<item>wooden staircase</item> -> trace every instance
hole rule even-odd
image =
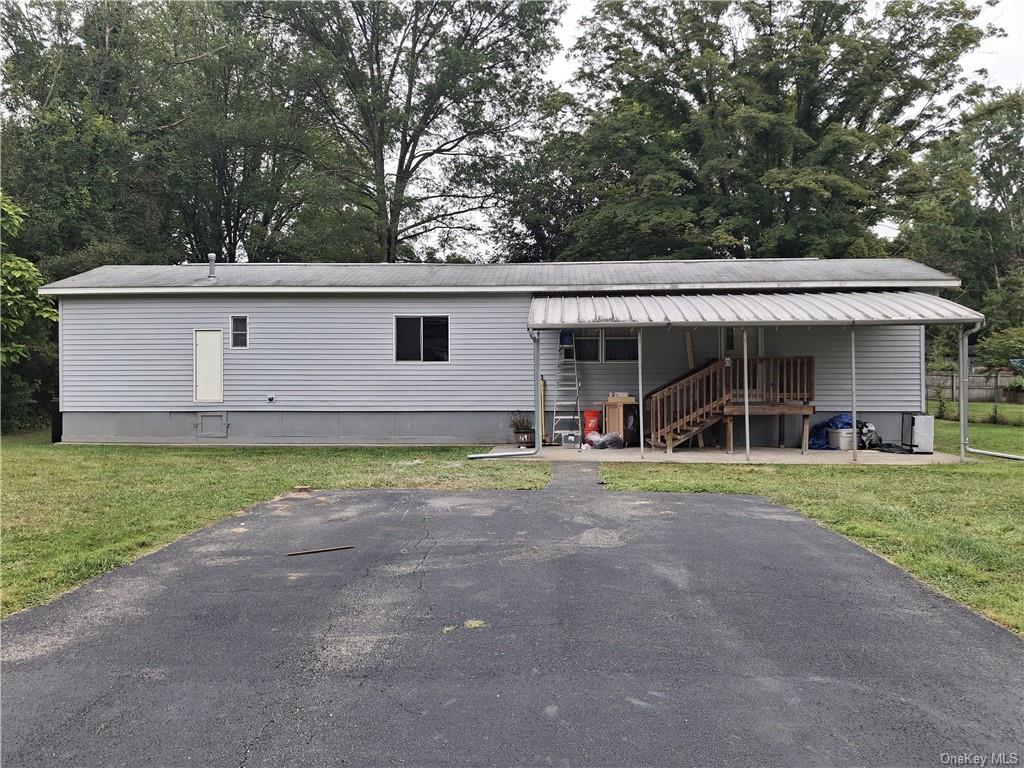
[[[644,399],[650,427],[649,439],[652,446],[669,452],[727,418],[737,403],[743,403],[743,360],[726,358],[710,360],[646,394]],[[763,412],[788,413],[786,403],[799,402],[806,406],[814,399],[814,357],[748,357],[749,401]]]

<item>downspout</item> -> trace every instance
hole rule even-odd
[[[533,448],[525,451],[473,454],[469,455],[467,459],[516,458],[537,456],[541,452],[544,424],[544,415],[542,403],[540,368],[540,331],[528,331],[534,346],[534,369],[533,374],[534,388],[535,423],[534,428],[535,444]]]
[[[1024,461],[1024,456],[1015,454],[977,449],[971,448],[969,444],[969,390],[970,377],[968,346],[968,336],[982,328],[982,322],[970,327],[964,326],[961,332],[959,353],[961,381],[960,392],[960,461],[965,462],[967,452],[973,454],[1020,461]]]

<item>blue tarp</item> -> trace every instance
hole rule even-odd
[[[848,429],[853,427],[852,413],[840,413],[832,418],[814,425],[810,428],[808,446],[812,449],[831,449],[829,444],[828,433],[828,429]]]

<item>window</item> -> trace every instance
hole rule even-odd
[[[638,358],[638,339],[635,331],[628,329],[610,329],[608,330],[576,330],[574,336],[574,348],[565,350],[567,360],[575,359],[579,362],[636,362]]]
[[[248,316],[231,316],[231,348],[236,349],[244,349],[248,348]]]
[[[580,362],[596,362],[600,361],[600,331],[576,331],[574,338],[575,359]]]
[[[399,362],[449,362],[449,332],[447,316],[418,316],[416,317],[395,317],[395,360]]]
[[[635,332],[627,329],[609,329],[604,332],[604,361],[609,362],[636,362],[638,358],[638,340]]]

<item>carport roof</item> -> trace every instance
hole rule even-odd
[[[984,321],[983,315],[959,304],[930,294],[911,292],[887,291],[888,292],[711,294],[631,295],[587,295],[533,298],[528,324],[531,329],[598,327],[692,326],[877,325],[974,324]]]

